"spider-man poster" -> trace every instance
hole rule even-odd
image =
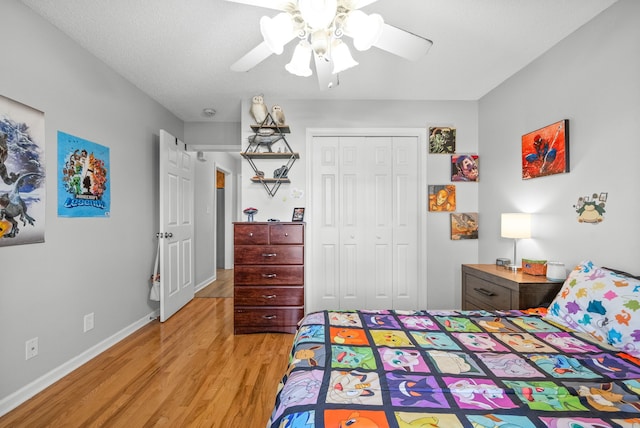
[[[58,131],[58,217],[110,217],[109,150],[110,148]]]
[[[569,172],[570,168],[569,161],[569,121],[565,119],[522,136],[522,179],[524,180],[544,176]]]

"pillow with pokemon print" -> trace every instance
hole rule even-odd
[[[549,307],[545,319],[565,326],[576,331],[588,333],[595,338],[631,355],[640,358],[640,280],[608,269],[596,266],[592,261],[583,261],[570,273],[562,288]]]

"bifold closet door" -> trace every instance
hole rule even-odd
[[[307,285],[308,305],[310,309],[414,308],[417,303],[417,224],[418,206],[417,187],[418,143],[415,137],[343,136],[339,137],[314,137],[311,156],[314,161],[311,174],[312,184],[313,234],[310,266]]]

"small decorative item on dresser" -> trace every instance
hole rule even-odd
[[[511,260],[507,258],[497,258],[496,261],[496,266],[500,266],[505,267],[509,266],[511,264]]]
[[[567,272],[564,263],[560,262],[553,261],[549,261],[547,264],[546,275],[548,280],[554,282],[564,282],[567,277]]]
[[[259,211],[255,208],[251,207],[244,209],[243,213],[247,215],[248,217],[247,221],[249,222],[253,222],[254,220],[254,214],[255,214]]]
[[[297,222],[302,222],[304,218],[304,214],[305,208],[294,208],[292,217],[292,221]]]
[[[533,275],[542,276],[546,275],[547,267],[547,260],[534,260],[522,258],[522,267],[523,273]]]

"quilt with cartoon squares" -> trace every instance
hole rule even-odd
[[[279,387],[275,405],[268,427],[281,428],[339,427],[344,428],[406,427],[481,428],[547,427],[568,428],[640,427],[640,359],[547,321],[536,311],[324,311],[309,314],[301,322],[293,344],[289,367]]]

